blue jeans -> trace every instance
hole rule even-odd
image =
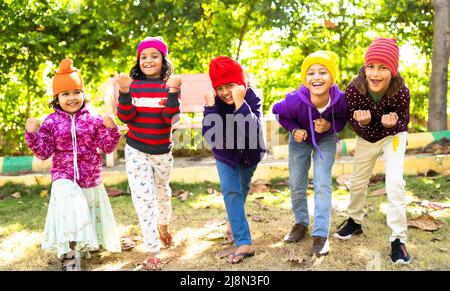
[[[236,246],[247,245],[253,244],[252,243],[249,226],[247,221],[244,207],[247,196],[250,189],[250,185],[251,179],[256,168],[256,165],[251,167],[245,168],[238,165],[235,169],[222,162],[216,160],[216,163],[219,175],[221,186],[221,190],[224,200],[228,217]]]
[[[291,134],[289,142],[289,176],[292,208],[295,218],[296,224],[302,224],[309,227],[309,216],[306,192],[308,183],[308,174],[310,167],[312,154],[314,165],[313,173],[314,195],[314,227],[311,236],[328,237],[329,233],[332,204],[332,184],[331,171],[334,163],[336,150],[336,139],[333,135],[322,138],[318,144],[319,148],[322,153],[324,160],[321,159],[318,152],[311,144],[304,142],[299,143],[295,141]]]

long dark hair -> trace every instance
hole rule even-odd
[[[160,52],[159,52],[162,56],[162,66],[160,78],[163,80],[167,80],[174,72],[173,66],[170,60],[167,56],[165,56]],[[138,58],[136,63],[132,68],[130,71],[130,77],[134,80],[144,80],[147,78],[145,74],[141,71],[139,62],[139,58]]]

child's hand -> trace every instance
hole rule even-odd
[[[167,85],[169,89],[169,92],[175,92],[179,91],[182,84],[182,81],[180,77],[172,76],[171,76],[167,82]]]
[[[397,114],[394,112],[390,112],[392,113],[382,115],[381,121],[382,125],[386,128],[391,128],[397,124],[398,119],[399,119]]]
[[[319,133],[322,133],[329,130],[331,126],[331,123],[325,119],[321,118],[313,121],[314,123],[314,130]]]
[[[110,115],[107,115],[103,117],[103,125],[108,128],[112,128],[116,127],[117,124],[116,123],[115,118]]]
[[[205,101],[207,106],[214,106],[215,104],[215,96],[213,92],[211,91],[209,91],[204,94]]]
[[[365,126],[369,124],[371,120],[371,115],[370,110],[355,110],[353,116],[353,117],[360,125]]]
[[[231,89],[232,97],[234,101],[236,109],[237,110],[241,107],[244,101],[246,90],[244,86],[242,85],[239,85],[235,86]]]
[[[307,138],[307,131],[303,129],[297,129],[296,131],[295,129],[294,136],[293,135],[294,139],[294,140],[300,143],[304,140],[308,139]]]
[[[117,78],[117,81],[119,85],[119,91],[123,93],[127,93],[129,92],[129,88],[132,81],[131,77],[127,74],[123,73],[120,73]]]
[[[33,118],[28,118],[26,121],[26,131],[30,133],[33,133],[38,131],[40,127],[40,123],[37,119]]]

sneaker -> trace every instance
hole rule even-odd
[[[328,238],[324,237],[313,237],[312,256],[317,256],[317,257],[321,256],[325,256],[328,255],[329,251],[329,242]]]
[[[394,264],[408,264],[411,262],[411,258],[409,254],[406,249],[405,243],[401,243],[400,239],[397,239],[392,242],[391,243],[391,251],[390,255],[391,259]]]
[[[350,217],[342,223],[337,229],[341,228],[334,234],[334,237],[342,240],[346,240],[350,239],[353,235],[358,235],[363,233],[362,225],[357,223]],[[343,224],[346,223],[344,227]]]
[[[284,237],[284,241],[288,243],[297,242],[305,238],[308,229],[305,225],[301,224],[294,224],[289,234],[288,234]]]

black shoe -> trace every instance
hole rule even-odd
[[[350,217],[339,226],[338,229],[341,228],[341,229],[337,231],[334,235],[334,237],[342,240],[346,240],[350,239],[353,235],[358,235],[363,233],[363,230],[361,224],[358,224]],[[342,226],[345,222],[347,224],[346,225],[342,227]]]
[[[395,241],[391,242],[391,251],[390,255],[391,259],[394,264],[409,264],[411,260],[411,258],[408,252],[407,251],[404,243],[401,243],[400,239],[396,239]]]

